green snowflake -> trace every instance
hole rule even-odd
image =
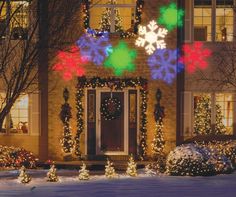
[[[158,23],[163,25],[170,31],[176,27],[176,26],[181,27],[183,26],[183,19],[184,13],[183,9],[177,9],[176,3],[172,3],[167,6],[164,6],[160,8],[160,13],[161,17],[158,19]]]
[[[113,49],[112,54],[111,52],[104,64],[105,67],[108,68],[113,68],[116,76],[121,76],[125,70],[130,71],[130,72],[135,70],[135,65],[133,62],[136,57],[137,54],[135,50],[131,50],[128,48],[126,43],[122,41],[120,41],[118,45],[114,48]]]

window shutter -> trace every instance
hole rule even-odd
[[[193,8],[192,4],[193,6],[192,0],[186,0],[185,3],[185,25],[184,23],[185,27],[184,25],[185,30],[184,34],[185,38],[185,42],[191,42],[192,40],[192,13]]]
[[[39,94],[30,94],[29,97],[29,125],[30,135],[34,135],[38,136],[40,134],[39,131],[40,131],[39,124]]]
[[[184,121],[183,126],[184,127],[183,130],[184,133],[182,134],[185,136],[191,136],[192,134],[192,106],[193,108],[192,103],[192,96],[191,92],[186,91],[183,93],[184,101],[184,108],[183,117]]]

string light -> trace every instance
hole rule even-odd
[[[140,107],[141,111],[140,120],[140,132],[139,155],[142,160],[145,158],[147,151],[147,142],[146,144],[147,136],[147,114],[146,116],[147,110],[147,80],[143,78],[140,77],[136,78],[125,78],[121,79],[117,78],[104,78],[94,77],[89,79],[83,76],[78,78],[78,87],[76,96],[77,106],[77,131],[75,139],[75,153],[80,159],[81,157],[80,144],[80,136],[84,129],[84,120],[83,113],[84,109],[82,104],[82,100],[84,96],[84,88],[96,88],[109,87],[108,83],[114,84],[113,85],[114,90],[123,90],[123,89],[128,87],[139,88],[140,90],[141,102]]]

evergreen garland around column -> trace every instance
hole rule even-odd
[[[74,140],[73,140],[71,128],[69,122],[72,117],[71,110],[71,108],[68,102],[69,96],[69,92],[67,88],[65,88],[63,92],[63,97],[65,101],[65,102],[61,107],[60,118],[63,124],[63,138],[59,141],[61,142],[62,150],[64,154],[72,154],[72,153],[74,146]]]
[[[210,96],[206,95],[200,95],[197,101],[195,110],[194,111],[194,133],[197,135],[203,135],[210,134],[212,133],[211,126],[211,107]]]
[[[216,104],[216,114],[215,127],[214,134],[218,135],[217,134],[223,135],[226,134],[227,130],[225,125],[223,123],[223,117],[224,117],[222,113],[221,106],[218,104]]]
[[[22,166],[19,171],[20,172],[18,178],[18,179],[20,182],[25,184],[30,182],[31,181],[31,177],[26,173],[26,169],[25,166]]]
[[[126,173],[128,176],[135,177],[137,176],[137,165],[133,158],[133,155],[131,155],[129,159],[127,168]]]

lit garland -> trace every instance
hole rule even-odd
[[[138,32],[138,26],[140,25],[141,21],[143,5],[144,5],[144,0],[136,0],[136,10],[135,19],[134,23],[133,32],[127,32],[129,31],[124,32],[124,30],[120,35],[121,38],[127,38],[135,36]],[[103,32],[101,31],[91,31],[90,24],[90,12],[89,14],[90,5],[91,1],[89,0],[84,0],[83,6],[83,10],[84,18],[83,16],[84,24],[84,28],[85,28],[87,33],[92,33],[93,36],[99,36],[103,34]]]
[[[116,78],[106,78],[94,77],[89,79],[85,77],[79,77],[78,80],[78,87],[76,96],[77,106],[77,133],[75,139],[76,143],[75,148],[75,154],[79,157],[81,158],[80,143],[80,135],[83,131],[84,129],[83,108],[82,101],[84,94],[84,88],[96,88],[109,87],[108,83],[109,84],[113,84],[114,91],[115,90],[121,90],[128,87],[140,88],[141,103],[140,106],[141,111],[140,122],[140,138],[139,151],[139,155],[142,160],[145,158],[147,150],[147,142],[146,144],[147,137],[147,133],[146,135],[147,129],[147,117],[146,113],[147,109],[147,80],[143,78],[140,77],[136,78],[126,78],[122,79]]]

